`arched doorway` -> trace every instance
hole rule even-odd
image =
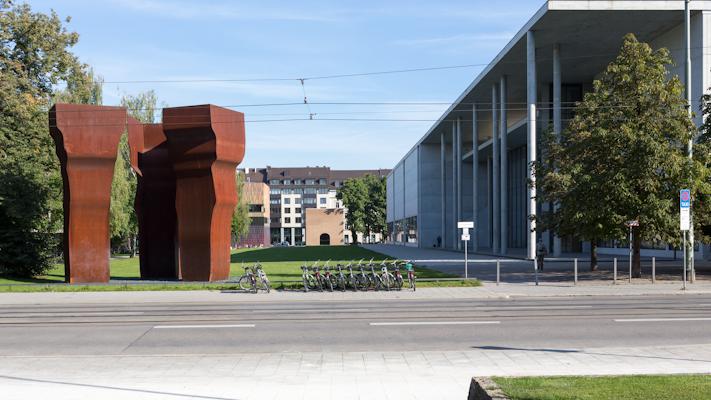
[[[320,245],[330,245],[330,235],[326,233],[324,233],[320,235],[320,237],[319,241]]]

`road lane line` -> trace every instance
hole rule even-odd
[[[197,329],[204,328],[202,329],[223,328],[254,328],[256,324],[232,324],[228,325],[159,325],[152,327],[155,329]]]
[[[425,325],[474,325],[499,324],[501,321],[411,321],[409,322],[372,322],[368,324],[371,326],[402,326]]]
[[[688,321],[711,321],[711,317],[708,318],[704,317],[691,317],[689,318],[650,318],[628,319],[615,319],[614,322],[667,322]]]
[[[353,308],[351,309],[300,309],[290,310],[286,309],[282,310],[274,310],[270,309],[258,310],[252,310],[253,313],[283,313],[287,314],[294,313],[327,313],[350,312],[365,312],[370,311],[370,309],[364,308]]]

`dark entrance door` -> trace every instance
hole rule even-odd
[[[330,245],[330,235],[325,233],[320,235],[320,245]]]

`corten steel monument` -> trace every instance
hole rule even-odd
[[[64,248],[65,280],[71,283],[108,282],[110,249],[109,236],[109,214],[111,187],[119,141],[125,129],[127,115],[125,108],[101,106],[68,104],[57,104],[50,109],[49,116],[50,133],[55,142],[57,155],[60,161],[63,180],[64,228]]]
[[[235,181],[235,169],[243,159],[245,142],[244,117],[242,113],[211,105],[190,106],[163,109],[163,128],[167,139],[176,179],[176,208],[178,220],[178,240],[180,251],[180,268],[182,279],[190,281],[203,280],[221,280],[229,278],[231,219],[237,200]]]
[[[177,239],[176,235],[177,217],[175,207],[175,196],[176,190],[175,179],[166,137],[161,124],[143,124],[129,116],[128,121],[128,135],[131,164],[137,176],[137,187],[134,205],[138,221],[140,250],[139,254],[141,279],[177,279],[179,275],[177,259]]]

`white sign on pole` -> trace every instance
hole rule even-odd
[[[469,228],[473,229],[474,227],[474,222],[470,221],[459,221],[458,224],[458,228],[463,229],[469,229]]]
[[[463,234],[462,233],[461,240],[464,241],[469,241],[470,239],[470,235],[467,233]]]
[[[680,231],[690,231],[690,189],[682,189],[680,192]]]

